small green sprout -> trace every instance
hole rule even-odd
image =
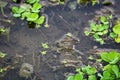
[[[45,43],[41,43],[41,44],[44,49],[48,49],[49,47],[48,43],[46,41]]]
[[[4,58],[7,54],[2,52],[0,52],[0,58]]]
[[[93,60],[94,59],[93,56],[89,56],[88,58],[89,60]]]
[[[43,55],[46,55],[47,53],[47,51],[41,51],[42,56]]]

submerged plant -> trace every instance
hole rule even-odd
[[[84,32],[86,36],[92,35],[95,40],[96,41],[101,43],[99,44],[104,44],[105,42],[104,41],[104,37],[108,34],[109,26],[110,23],[108,22],[112,19],[112,15],[108,15],[110,16],[100,16],[98,23],[93,21],[90,22],[90,31],[87,30],[85,31]]]
[[[26,19],[27,20],[29,24],[35,23],[37,26],[37,28],[39,24],[40,25],[44,24],[44,23],[45,21],[45,16],[41,14],[39,15],[40,10],[41,12],[42,6],[39,2],[41,0],[27,0],[26,3],[20,5],[22,6],[18,7],[14,6],[12,8],[13,16],[15,17],[19,17],[23,20]],[[45,24],[45,25],[49,25],[47,24]]]

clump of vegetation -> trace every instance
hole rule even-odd
[[[42,8],[42,5],[38,2],[41,0],[26,0],[26,3],[21,4],[20,7],[13,6],[12,8],[13,16],[15,17],[19,17],[23,20],[26,19],[27,20],[29,24],[35,23],[38,28],[38,25],[40,25],[44,24],[44,23],[45,21],[45,16],[41,14],[39,15],[40,12]],[[49,24],[45,24],[46,26],[47,25]]]
[[[110,33],[110,37],[114,39],[116,43],[120,43],[120,17],[116,22],[112,29],[113,29],[113,32]]]
[[[120,68],[118,63],[120,60],[120,53],[113,51],[109,52],[104,52],[100,55],[102,60],[102,61],[106,63],[107,64],[103,66],[102,71],[96,71],[98,70],[94,67],[90,66],[86,66],[80,69],[77,69],[77,73],[75,75],[69,76],[68,75],[67,80],[98,80],[99,77],[99,80],[119,80],[120,78]],[[99,73],[100,72],[102,73]]]
[[[42,56],[43,55],[47,54],[47,50],[49,47],[48,43],[46,41],[45,43],[41,43],[41,45],[44,50],[41,51]]]
[[[110,22],[111,18],[112,20],[112,15],[107,15],[109,16],[100,16],[99,20],[97,21],[99,22],[91,21],[90,24],[90,30],[88,30],[84,31],[84,32],[86,36],[92,36],[93,37],[95,41],[100,42],[100,44],[104,44],[105,43],[104,39],[105,41],[105,36],[107,36],[110,25],[109,26]]]
[[[100,2],[98,1],[100,0],[77,0],[78,5],[79,4],[82,4],[87,5],[88,3],[92,3],[92,5],[94,5]]]

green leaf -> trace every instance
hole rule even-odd
[[[103,31],[105,29],[103,25],[102,27],[102,24],[98,24],[100,25],[96,25],[97,29],[97,31]]]
[[[36,2],[36,0],[27,0],[28,3],[32,4]]]
[[[106,30],[102,31],[103,35],[107,34],[108,33],[108,29],[104,29]]]
[[[19,8],[14,6],[12,7],[12,11],[14,14],[18,14],[19,12],[19,14],[25,11],[23,8]]]
[[[43,55],[46,55],[47,53],[47,51],[41,51],[42,56]]]
[[[120,24],[118,24],[113,27],[113,32],[116,34],[120,34]]]
[[[120,43],[120,35],[119,35],[115,38],[115,42]]]
[[[89,74],[87,75],[95,74],[97,71],[95,68],[88,65],[89,66],[86,66],[82,68],[82,72]]]
[[[97,72],[96,68],[92,67],[88,70],[87,69],[87,74],[91,75],[96,73]]]
[[[20,17],[22,12],[26,11],[24,9],[13,6],[12,8],[13,16],[16,17]]]
[[[0,53],[0,58],[3,58],[7,55],[5,53],[1,52]]]
[[[43,24],[45,20],[45,17],[44,16],[40,16],[41,17],[34,21],[36,24]]]
[[[84,31],[85,36],[89,36],[90,34],[90,32],[88,31]]]
[[[111,64],[116,64],[120,59],[120,54],[114,51],[112,51],[108,53],[107,52],[103,52],[101,55],[101,59],[105,61],[110,63]]]
[[[42,8],[42,5],[38,3],[34,3],[32,8],[32,12],[39,12],[40,10],[38,9]]]
[[[27,21],[34,21],[38,19],[38,14],[36,13],[30,13],[27,17]]]
[[[49,47],[48,43],[44,42],[46,43],[41,43],[41,44],[44,49],[48,49]]]
[[[110,73],[108,71],[104,71],[103,74],[104,77],[109,78],[110,77]]]
[[[88,80],[97,80],[95,75],[90,75],[89,77],[88,75]]]
[[[82,67],[82,72],[86,73],[91,67],[92,66],[87,65],[89,66]]]
[[[14,13],[18,13],[19,9],[18,7],[14,6],[12,8],[12,12]]]
[[[74,80],[74,76],[68,76],[67,80]]]
[[[83,74],[81,73],[79,73],[75,75],[74,80],[83,80]]]
[[[97,31],[97,28],[95,22],[91,21],[93,22],[90,22],[90,27],[93,31]]]
[[[24,12],[23,14],[22,12],[21,18],[22,20],[29,16],[31,13],[29,12]]]
[[[118,65],[112,65],[112,67],[111,67],[113,72],[114,72],[117,78],[119,77],[119,69]]]
[[[101,16],[100,19],[101,22],[103,23],[108,20],[107,19],[105,16]]]
[[[22,15],[18,14],[13,14],[14,17],[20,17]]]
[[[114,39],[116,37],[118,37],[116,36],[118,35],[113,32],[111,32],[110,35],[110,37]]]

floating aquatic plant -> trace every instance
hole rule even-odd
[[[102,64],[103,66],[101,70],[102,71],[97,71],[97,69],[96,68],[89,65],[87,66],[85,66],[81,68],[76,69],[76,71],[77,73],[73,75],[69,75],[66,80],[119,80],[120,78],[120,68],[118,64],[118,63],[120,60],[120,53],[113,51],[109,51],[111,52],[104,52],[100,54],[102,55],[100,55],[102,60],[104,61],[102,62],[107,62],[107,64],[105,65]]]
[[[112,19],[112,15],[108,15],[110,16],[100,16],[98,23],[94,21],[91,21],[90,24],[90,30],[88,30],[84,31],[84,32],[86,36],[92,35],[95,40],[96,41],[101,43],[99,44],[104,44],[105,43],[104,40],[104,36],[108,34],[109,26],[110,23],[108,22]]]
[[[19,17],[23,20],[26,19],[27,20],[29,24],[34,23],[37,25],[37,28],[39,24],[40,25],[44,24],[45,20],[45,16],[41,14],[39,15],[40,10],[41,12],[42,5],[40,4],[39,3],[40,0],[27,0],[26,3],[20,5],[22,6],[18,7],[14,6],[12,8],[13,16],[15,17]],[[47,25],[46,23],[45,25]]]

